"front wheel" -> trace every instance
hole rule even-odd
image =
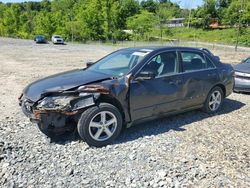
[[[81,138],[86,141],[88,145],[97,147],[101,147],[110,144],[120,133],[122,129],[122,123],[123,123],[121,114],[119,110],[114,106],[110,104],[106,103],[102,103],[98,106],[95,106],[90,108],[83,112],[80,118],[77,126],[78,132]]]
[[[209,93],[207,97],[206,102],[204,104],[203,110],[208,113],[213,113],[217,112],[220,108],[222,104],[224,96],[222,89],[219,87],[214,87]]]

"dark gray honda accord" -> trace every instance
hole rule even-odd
[[[129,48],[116,51],[94,63],[88,63],[87,68],[74,70],[62,73],[45,78],[32,83],[25,88],[19,99],[24,114],[37,124],[40,130],[48,136],[65,133],[77,130],[81,138],[85,140],[89,145],[99,147],[109,144],[118,136],[121,131],[123,126],[129,126],[133,124],[162,117],[169,115],[200,108],[209,113],[213,113],[218,111],[222,104],[223,99],[232,93],[234,81],[233,77],[234,73],[232,66],[220,62],[219,58],[206,50],[193,48],[181,47],[147,47],[143,48]]]

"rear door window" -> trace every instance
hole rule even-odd
[[[212,68],[214,67],[213,63],[209,61],[207,62],[205,57],[204,57],[203,53],[196,52],[192,52],[186,51],[188,52],[182,51],[180,52],[182,61],[183,72],[188,72],[192,71],[203,70],[208,68]]]

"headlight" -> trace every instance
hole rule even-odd
[[[95,96],[93,94],[85,93],[87,94],[81,93],[80,92],[79,96],[60,96],[50,97],[46,97],[40,101],[38,102],[37,109],[50,110],[68,111],[72,111],[84,108],[95,104],[94,99]]]
[[[239,72],[235,71],[235,75],[237,76],[246,77],[250,77],[250,74],[248,73]]]
[[[65,109],[70,108],[70,101],[76,98],[77,97],[71,96],[58,96],[54,97],[46,97],[39,102],[37,106],[37,108],[50,109]]]

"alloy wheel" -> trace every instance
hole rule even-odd
[[[117,126],[117,119],[115,115],[112,112],[108,111],[102,111],[98,113],[91,119],[89,126],[89,133],[92,138],[93,139],[97,141],[104,141],[108,139],[113,135],[116,130]]]
[[[220,107],[222,100],[222,96],[220,91],[216,90],[210,95],[209,102],[209,107],[211,111],[215,111]]]

